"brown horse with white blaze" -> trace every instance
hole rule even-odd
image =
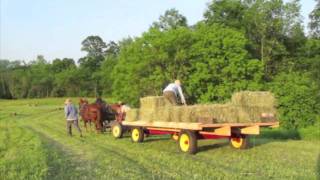
[[[87,123],[89,123],[91,130],[91,122],[95,123],[96,130],[99,132],[103,131],[102,130],[102,118],[101,105],[95,104],[89,104],[87,100],[82,98],[81,97],[79,104],[79,109],[80,115],[81,117],[84,122],[84,126],[86,129],[87,131]]]
[[[84,122],[84,126],[87,131],[87,123],[89,123],[91,130],[91,122],[95,123],[96,130],[101,133],[103,126],[103,122],[106,121],[110,122],[112,120],[122,121],[124,117],[124,113],[121,111],[122,105],[120,104],[111,104],[109,105],[101,103],[97,103],[89,104],[87,100],[82,98],[81,98],[79,103],[80,115],[82,119]]]

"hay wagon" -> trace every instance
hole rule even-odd
[[[128,122],[125,121],[121,122],[115,122],[112,126],[112,135],[116,138],[122,138],[124,132],[127,131],[131,132],[131,138],[132,142],[137,143],[143,142],[145,136],[152,135],[171,135],[173,139],[177,141],[180,149],[183,152],[191,154],[195,154],[197,151],[197,140],[214,139],[220,139],[222,138],[229,139],[231,146],[237,149],[244,149],[248,147],[249,139],[249,135],[259,135],[260,131],[260,128],[267,127],[275,128],[279,126],[279,122],[246,123],[213,123],[209,124],[203,123],[196,123],[174,122],[146,122],[142,121]]]

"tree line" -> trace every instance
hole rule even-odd
[[[28,63],[21,61],[0,60],[0,98],[30,98],[76,96],[96,96],[112,97],[127,102],[136,107],[140,96],[161,95],[166,84],[180,78],[183,84],[188,104],[198,103],[223,102],[230,98],[233,92],[244,90],[270,90],[277,96],[281,122],[284,127],[291,128],[296,128],[309,126],[319,122],[320,102],[320,4],[319,0],[309,16],[308,33],[305,33],[301,18],[299,0],[293,0],[286,3],[281,0],[213,0],[207,7],[201,20],[193,25],[189,25],[186,17],[181,14],[175,9],[169,9],[140,36],[125,38],[117,42],[112,41],[106,42],[98,36],[90,36],[83,40],[81,50],[87,52],[86,56],[79,59],[76,64],[74,59],[67,58],[55,59],[50,62],[40,55],[35,60]]]

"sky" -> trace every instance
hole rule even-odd
[[[29,61],[35,59],[37,55],[43,55],[49,62],[55,58],[61,58],[68,57],[76,60],[86,55],[81,50],[81,43],[88,35],[98,35],[106,42],[113,40],[114,42],[130,36],[131,37],[139,36],[143,32],[147,30],[151,24],[159,18],[167,9],[174,8],[187,17],[189,26],[204,18],[203,14],[210,0],[107,0],[50,0],[46,1],[40,0],[0,0],[0,59],[19,60]],[[313,9],[315,5],[315,0],[301,0],[301,9],[304,23],[307,27],[308,19],[308,15]]]

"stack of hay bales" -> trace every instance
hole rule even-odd
[[[275,106],[276,104],[274,96],[269,92],[260,92],[244,91],[233,94],[230,102],[223,104],[206,104],[202,105],[180,106],[173,106],[168,100],[161,96],[147,97],[141,98],[140,101],[141,109],[131,109],[128,113],[127,111],[126,121],[144,121],[151,122],[155,121],[166,122],[191,122],[214,123],[222,123],[245,122],[266,122],[275,119],[276,111]],[[265,117],[262,117],[262,113]]]
[[[270,119],[275,119],[276,111],[276,100],[272,93],[265,91],[241,91],[243,92],[234,93],[231,99],[232,104],[242,112],[241,116],[243,116],[247,118],[245,119],[243,118],[239,119],[239,122],[263,122],[270,121]],[[263,115],[266,117],[261,117]]]

